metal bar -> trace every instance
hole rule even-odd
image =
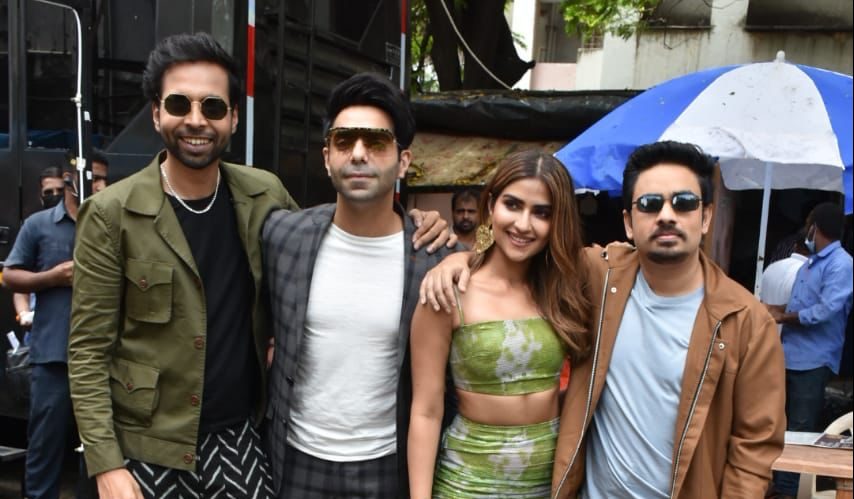
[[[761,215],[759,239],[757,254],[756,270],[754,290],[754,294],[758,298],[761,291],[761,284],[764,267],[765,253],[765,246],[770,203],[771,188],[773,173],[773,164],[765,163],[765,174],[763,190],[762,210]]]
[[[272,167],[274,171],[278,176],[280,159],[281,127],[282,112],[281,109],[283,97],[282,97],[284,81],[284,67],[285,23],[286,10],[287,2],[282,0],[279,4],[278,21],[278,37],[277,60],[277,70],[275,86],[274,105],[273,134]]]
[[[310,151],[310,137],[311,115],[312,105],[311,100],[311,91],[313,87],[313,56],[316,28],[316,2],[310,2],[311,7],[310,22],[310,30],[307,43],[306,64],[306,90],[304,94],[304,122],[303,120],[304,148],[306,151]],[[300,201],[300,205],[304,207],[307,205],[308,195],[308,176],[309,154],[303,155],[302,181]]]

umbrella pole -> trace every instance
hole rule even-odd
[[[757,254],[756,273],[755,277],[754,294],[758,299],[761,291],[762,276],[764,268],[765,252],[765,245],[767,233],[767,228],[769,212],[773,166],[770,162],[766,162],[765,167],[765,174],[763,190],[762,208],[760,226],[759,240]]]

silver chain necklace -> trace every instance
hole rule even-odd
[[[197,214],[203,214],[207,212],[212,208],[217,197],[220,183],[220,171],[217,167],[217,178],[215,190],[212,199],[206,207],[200,210],[193,209],[179,196],[171,185],[168,178],[163,163],[160,167],[161,174],[169,192],[179,203],[179,204],[192,213]]]

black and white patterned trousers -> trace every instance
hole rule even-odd
[[[167,468],[135,460],[126,460],[125,465],[138,483],[146,499],[200,499],[227,498],[272,499],[274,495],[267,457],[261,444],[259,435],[248,421],[243,424],[228,428],[218,432],[201,435],[202,441],[198,448],[198,460],[196,472]]]

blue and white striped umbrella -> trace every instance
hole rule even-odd
[[[757,272],[761,277],[770,189],[804,188],[845,192],[845,213],[852,212],[852,110],[852,76],[785,62],[782,51],[773,62],[728,66],[700,71],[664,82],[634,97],[604,117],[554,155],[569,169],[576,187],[620,193],[624,164],[636,146],[662,140],[696,143],[707,153],[719,158],[724,185],[733,190],[764,189]]]
[[[852,165],[852,76],[811,67],[786,63],[781,51],[776,61],[714,68],[678,77],[655,86],[631,99],[607,115],[555,154],[568,168],[577,187],[620,193],[623,165],[636,146],[661,140],[674,140],[698,144],[707,153],[720,158],[723,181],[732,190],[765,189],[766,166],[771,165],[770,189],[805,188],[845,192],[846,213],[852,213],[851,169]],[[843,190],[843,168],[847,171]]]

